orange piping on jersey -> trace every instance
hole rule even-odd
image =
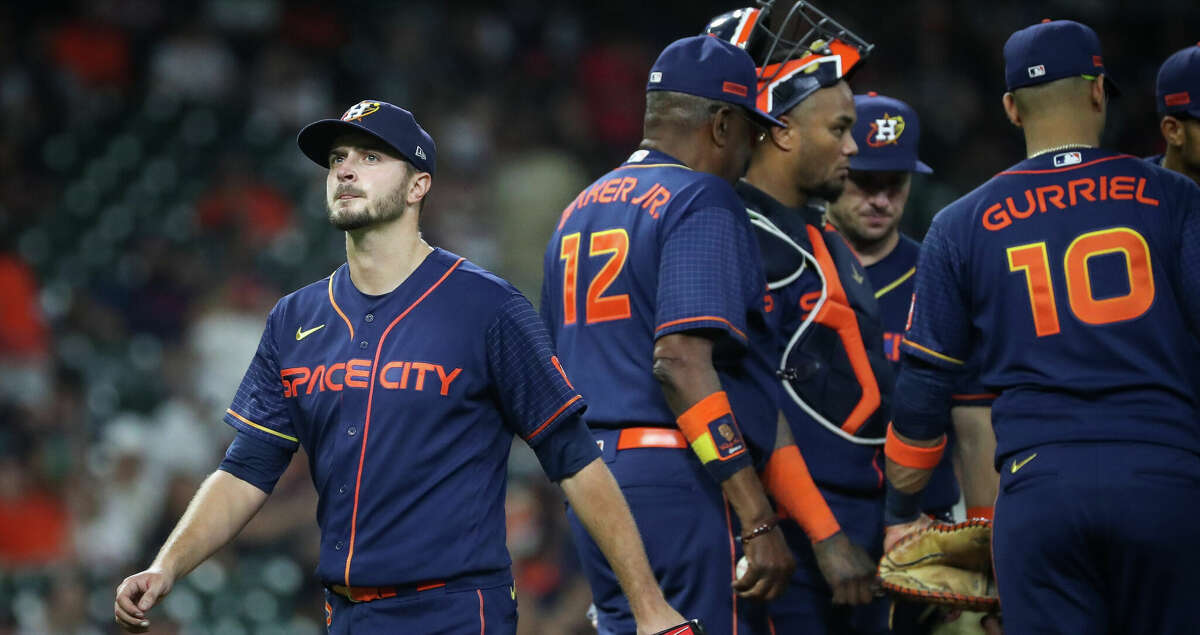
[[[691,168],[683,164],[671,163],[665,163],[663,164],[635,164],[623,165],[616,168],[616,170],[635,168],[644,168],[667,167],[676,167],[691,171]]]
[[[298,438],[283,434],[251,421],[230,409],[227,409],[227,413],[233,416],[244,423],[257,429],[287,440],[294,442],[298,442]]]
[[[549,425],[563,412],[571,405],[582,398],[580,395],[575,395],[566,402],[532,432],[525,438],[526,443],[530,441],[541,432]]]
[[[978,400],[995,399],[998,395],[991,393],[979,393],[977,394],[954,394],[950,397],[955,400],[964,401]]]
[[[923,346],[905,337],[901,342],[902,345],[907,345],[929,355],[934,356],[935,358],[950,362],[959,365],[963,365],[965,362],[938,352]]]
[[[352,341],[354,338],[354,329],[351,323],[335,301],[332,288],[334,275],[336,275],[336,271],[329,276],[328,290],[328,294],[330,302],[334,309],[346,324],[349,330],[349,336]],[[349,272],[347,268],[347,276]]]
[[[736,549],[734,535],[730,515],[729,504],[727,499],[723,493],[722,498],[729,541],[730,551],[731,577],[736,582]],[[732,631],[733,635],[737,635],[738,627],[737,592],[731,592],[732,606]]]
[[[1118,155],[1096,159],[1088,162],[1066,167],[1037,170],[1019,170],[1005,171],[998,174],[998,175],[1040,174],[1057,173],[1079,169],[1100,163],[1113,160],[1126,158],[1135,159],[1137,158],[1126,154]]]
[[[843,345],[855,376],[862,389],[862,396],[840,428],[853,436],[881,405],[881,394],[867,355],[856,316],[841,285],[835,264],[825,244],[821,230],[810,225],[806,227],[813,250],[813,254],[826,276],[828,289],[828,300],[822,306],[814,321],[836,331]]]
[[[421,592],[437,588],[445,587],[445,582],[432,582],[427,584],[418,585],[416,591]]]
[[[725,324],[742,339],[746,339],[745,333],[737,328],[727,319],[717,316],[698,316],[689,318],[683,318],[666,322],[658,326],[655,331],[656,333],[662,330],[678,324],[690,322],[703,321],[717,321]]]
[[[344,581],[346,586],[351,586],[349,575],[355,545],[357,512],[359,504],[359,497],[367,439],[369,432],[374,389],[376,384],[375,375],[379,365],[379,359],[383,345],[392,328],[405,317],[428,296],[463,262],[464,258],[459,258],[445,273],[388,325],[381,336],[377,345],[371,369],[371,374],[366,413],[362,434],[359,465],[358,463],[354,494],[351,524],[351,532],[344,573]]]
[[[485,635],[485,626],[484,603],[484,599],[481,590],[477,588],[477,595],[479,599],[479,607],[480,629],[480,635]]]

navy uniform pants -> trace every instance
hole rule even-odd
[[[764,604],[736,597],[732,591],[733,569],[742,549],[733,537],[739,529],[724,500],[721,490],[688,448],[634,448],[617,451],[617,431],[593,430],[593,435],[601,445],[602,454],[628,502],[641,535],[653,571],[669,603],[687,618],[701,618],[708,635],[756,635],[768,633]],[[600,635],[634,634],[636,629],[629,605],[602,553],[570,509],[568,514],[577,551],[592,590]]]
[[[795,522],[789,519],[782,524],[797,565],[785,594],[770,604],[770,618],[778,635],[799,634],[879,635],[887,632],[887,600],[879,597],[869,604],[852,607],[832,604],[832,591],[820,571],[809,539]],[[854,543],[864,548],[871,559],[877,563],[881,556],[883,533],[883,494],[868,496],[848,495],[821,488],[822,493],[846,535]]]
[[[517,606],[514,587],[510,584],[483,588],[457,588],[453,585],[418,591],[414,589],[396,591],[398,595],[364,602],[353,602],[341,595],[326,589],[325,611],[327,630],[331,635],[390,635],[394,634],[431,635],[437,634],[454,635],[515,635],[517,627]]]
[[[1005,632],[1014,633],[1111,634],[1192,634],[1200,632],[1200,621],[1196,609],[1195,573],[1200,570],[1200,456],[1178,448],[1142,443],[1075,443],[1042,445],[1004,458],[995,512],[993,550]]]

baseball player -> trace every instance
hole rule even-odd
[[[1000,393],[993,406],[1000,480],[992,546],[1006,631],[1020,633],[1194,633],[1193,591],[1186,581],[1200,563],[1196,510],[1200,500],[1200,434],[1192,379],[1197,361],[1189,342],[1200,323],[1200,188],[1179,174],[1097,147],[1114,87],[1108,79],[1097,36],[1089,27],[1072,21],[1047,21],[1015,32],[1005,44],[1006,114],[1024,133],[1028,157],[947,207],[935,218],[922,246],[913,307],[905,339],[894,421],[886,446],[889,512],[898,520],[919,518],[918,494],[944,448],[944,418],[957,368],[978,353],[984,385]],[[896,528],[902,532],[928,522],[918,520]]]
[[[908,103],[872,92],[854,96],[857,119],[852,133],[860,151],[850,158],[850,172],[843,192],[829,207],[828,218],[850,244],[864,266],[878,304],[884,331],[884,349],[895,372],[899,370],[900,346],[911,300],[920,244],[898,230],[909,195],[913,173],[932,174],[932,169],[919,158],[920,120]],[[995,442],[991,429],[990,406],[994,396],[982,388],[975,373],[963,373],[953,395],[948,444],[955,452],[945,454],[933,473],[920,505],[925,513],[948,522],[960,495],[952,456],[969,478],[964,479],[964,496],[969,518],[991,518],[998,476],[992,466]],[[898,604],[891,620],[893,633],[929,632],[936,620],[926,605]],[[960,436],[966,441],[958,446],[955,437]]]
[[[787,125],[773,131],[757,145],[745,178],[736,187],[755,228],[768,283],[771,324],[776,335],[763,351],[776,365],[786,393],[781,407],[817,486],[809,516],[825,515],[829,520],[816,527],[785,523],[785,532],[798,564],[786,594],[770,606],[771,619],[779,632],[885,633],[886,602],[873,600],[871,586],[882,541],[882,465],[878,462],[887,418],[891,378],[873,292],[864,271],[847,244],[824,220],[825,201],[837,199],[844,185],[851,158],[858,149],[851,133],[855,118],[853,97],[844,79],[871,46],[824,15],[814,15],[810,32],[794,43],[774,34],[790,32],[803,16],[818,10],[799,2],[770,29],[762,28],[742,38],[752,24],[763,25],[772,17],[747,8],[713,19],[707,30],[761,53],[760,68],[760,104]]]
[[[1180,172],[1200,185],[1200,43],[1173,53],[1162,65],[1157,76],[1156,89],[1156,100],[1160,121],[1160,129],[1166,143],[1165,153],[1148,159],[1165,168]]]
[[[763,311],[763,283],[750,228],[731,185],[743,172],[753,138],[780,122],[755,108],[755,69],[747,53],[717,38],[694,35],[666,46],[649,72],[643,141],[625,163],[598,179],[566,207],[546,249],[541,309],[565,368],[592,405],[587,421],[634,514],[656,576],[674,607],[702,619],[709,633],[767,633],[764,603],[782,591],[793,565],[773,510],[754,469],[777,440],[776,389],[767,360],[753,356],[753,340],[767,336]],[[593,540],[583,532],[573,505],[569,515],[581,560],[592,589],[600,634],[631,632],[630,609]],[[748,569],[738,578],[735,565],[744,549]]]
[[[347,262],[328,277],[284,297],[271,312],[259,347],[224,419],[238,432],[218,470],[206,480],[149,569],[124,579],[117,591],[114,617],[127,631],[142,632],[150,626],[145,613],[170,591],[174,583],[235,536],[262,505],[297,448],[304,446],[320,501],[316,514],[322,535],[317,575],[326,588],[326,624],[330,633],[515,633],[517,612],[504,527],[505,466],[512,435],[518,434],[533,447],[549,477],[559,482],[583,524],[594,533],[629,598],[641,633],[650,633],[684,621],[662,600],[629,512],[581,418],[585,405],[556,360],[544,327],[530,303],[511,285],[460,257],[424,243],[418,231],[419,213],[432,184],[436,154],[435,143],[407,110],[369,99],[351,107],[341,118],[318,121],[302,129],[297,142],[305,155],[328,170],[326,181],[330,223],[345,232]]]

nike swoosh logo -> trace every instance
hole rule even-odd
[[[1015,473],[1025,465],[1035,458],[1038,453],[1034,453],[1020,461],[1014,461],[1011,466],[1011,473]]]
[[[316,327],[306,330],[302,330],[302,327],[298,327],[296,334],[296,340],[299,341],[305,338],[315,332],[321,329],[326,325],[323,324]]]

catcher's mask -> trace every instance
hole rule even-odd
[[[776,117],[784,114],[819,89],[830,86],[847,77],[875,47],[805,0],[796,0],[787,13],[782,15],[774,11],[775,0],[759,0],[756,7],[745,7],[722,14],[710,21],[704,33],[724,39],[746,50],[758,65],[758,108]]]

